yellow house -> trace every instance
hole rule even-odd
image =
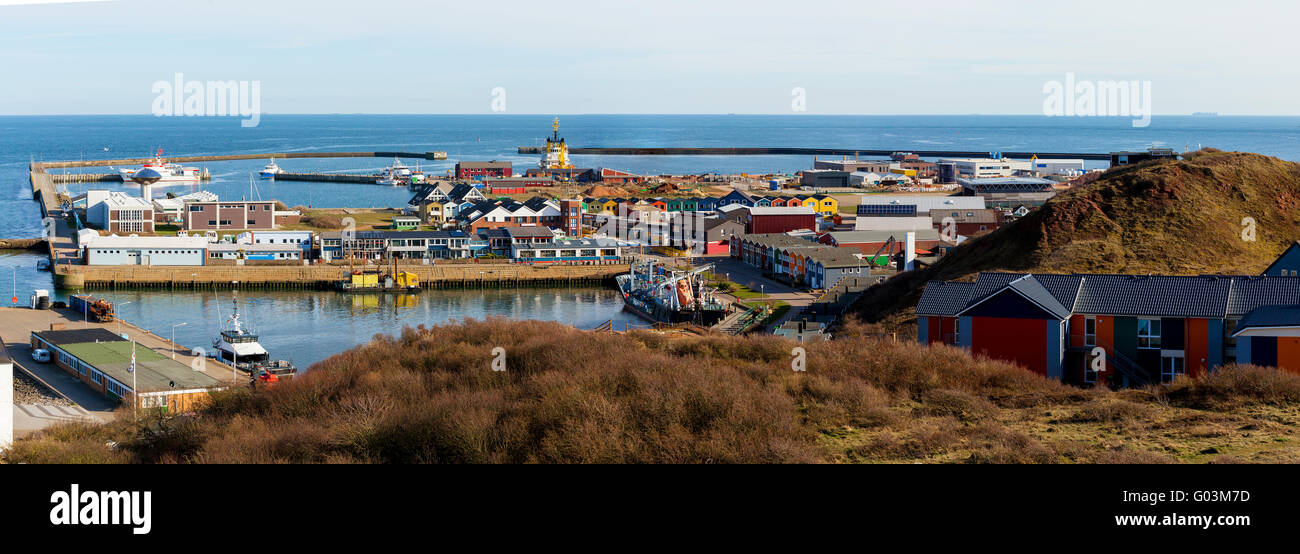
[[[828,219],[829,218],[834,217],[838,212],[838,202],[834,197],[823,195],[817,195],[812,198],[817,199],[817,207],[813,209]]]
[[[610,214],[616,214],[618,204],[615,200],[607,199],[604,203],[600,205],[603,212]]]
[[[811,196],[803,196],[799,198],[803,207],[809,208],[816,212],[818,211],[818,201],[815,197]]]
[[[420,216],[421,220],[429,224],[437,224],[443,221],[444,210],[443,203],[438,201],[428,201],[420,204]]]

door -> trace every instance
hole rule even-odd
[[[137,250],[133,252],[127,252],[126,265],[140,265],[140,254]]]

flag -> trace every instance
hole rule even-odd
[[[134,373],[136,367],[135,344],[136,343],[132,342],[132,346],[131,359],[130,364],[128,370],[129,373]]]

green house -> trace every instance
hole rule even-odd
[[[392,228],[396,230],[411,230],[418,229],[421,223],[419,216],[395,216],[392,221]]]

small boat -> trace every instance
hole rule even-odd
[[[390,177],[382,177],[376,180],[376,185],[392,186],[396,186],[400,184],[399,181]]]
[[[39,259],[36,264],[37,269],[41,271],[49,271],[51,266],[50,260],[46,259]]]
[[[259,174],[262,179],[272,179],[274,176],[285,172],[275,163],[274,157],[270,161]]]
[[[254,376],[264,372],[279,379],[290,378],[297,372],[297,368],[290,362],[283,360],[271,360],[269,354],[259,342],[259,336],[244,327],[241,322],[236,299],[233,313],[220,331],[219,337],[213,341],[214,357],[231,365],[241,372]]]

